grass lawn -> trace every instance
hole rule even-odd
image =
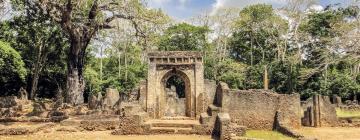
[[[255,138],[267,140],[294,140],[293,138],[286,136],[278,132],[274,131],[257,130],[247,130],[246,133],[246,137],[253,138]]]
[[[346,117],[353,117],[360,118],[360,111],[355,111],[341,110],[340,108],[336,108],[337,117],[343,117],[341,118]]]

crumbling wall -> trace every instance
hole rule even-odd
[[[142,80],[140,83],[139,88],[139,103],[140,103],[142,108],[144,109],[142,110],[146,110],[146,104],[147,100],[146,102],[147,90],[147,82],[146,80]]]
[[[231,118],[231,122],[236,124],[245,126],[251,129],[261,129],[270,130],[274,129],[274,127],[277,111],[281,116],[280,123],[284,125],[292,128],[296,128],[300,127],[301,112],[300,105],[300,96],[297,94],[290,95],[278,94],[271,91],[265,90],[230,90],[226,83],[220,83],[217,88],[215,104],[221,107],[221,112],[225,112],[229,113]]]
[[[302,116],[302,125],[307,126],[319,127],[328,126],[336,126],[338,121],[336,115],[335,104],[331,104],[331,102],[329,96],[315,95],[311,98],[310,98],[302,104],[303,115]]]
[[[337,123],[337,119],[335,106],[331,104],[329,96],[319,96],[319,103],[320,111],[319,109],[320,115],[320,126],[335,126]]]
[[[203,97],[203,110],[207,110],[208,106],[212,105],[214,102],[215,95],[216,91],[216,81],[205,79],[204,84],[205,90],[204,88],[205,94],[204,92],[202,99]]]

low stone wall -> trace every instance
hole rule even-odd
[[[236,124],[245,126],[251,129],[260,129],[271,130],[275,128],[274,124],[275,124],[276,115],[277,111],[281,117],[280,121],[282,124],[291,128],[298,128],[302,125],[300,123],[301,115],[300,102],[300,98],[299,94],[294,94],[290,95],[280,94],[265,90],[230,90],[226,83],[220,83],[217,88],[215,103],[215,105],[221,107],[221,112],[225,112],[229,113],[231,118],[231,122]]]
[[[20,100],[15,96],[7,96],[5,97],[0,97],[0,108],[8,108],[13,107],[19,105],[19,103],[22,101]]]
[[[215,139],[217,138],[221,140],[230,140],[234,137],[241,137],[245,135],[246,131],[246,127],[237,125],[238,124],[231,123],[231,119],[228,113],[219,113],[216,118],[215,126],[212,134]]]

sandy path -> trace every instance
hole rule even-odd
[[[210,136],[188,135],[159,135],[129,136],[125,136],[111,135],[110,132],[112,131],[97,131],[93,132],[64,132],[38,133],[30,135],[18,136],[0,136],[0,140],[211,140]]]
[[[320,140],[360,140],[360,128],[355,128],[337,127],[327,127],[319,128],[305,127],[299,130],[298,130],[301,134],[305,135],[305,136],[318,138]]]

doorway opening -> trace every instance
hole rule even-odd
[[[190,116],[190,110],[191,106],[190,101],[190,82],[186,74],[182,72],[175,69],[170,71],[163,77],[163,78],[162,82],[164,90],[163,95],[165,104],[163,107],[163,115],[167,117],[186,116]]]

